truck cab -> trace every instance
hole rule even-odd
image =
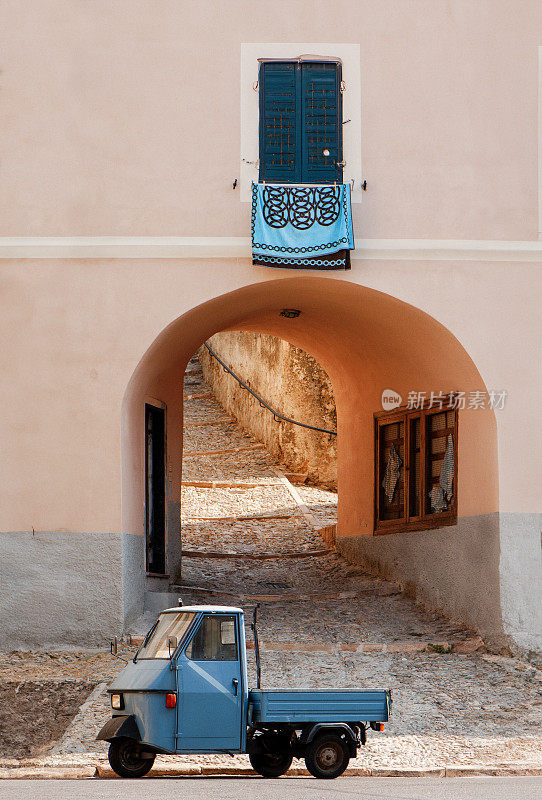
[[[241,608],[220,606],[188,606],[165,609],[147,634],[132,662],[127,665],[108,688],[111,699],[112,717],[96,737],[110,742],[109,757],[112,768],[123,777],[138,777],[150,771],[156,754],[217,753],[248,753],[254,769],[271,778],[289,769],[293,757],[306,757],[313,741],[325,734],[333,739],[333,748],[326,751],[328,762],[339,759],[341,768],[365,740],[366,724],[381,725],[387,720],[392,696],[387,690],[260,689],[249,691],[247,672],[244,614]],[[336,777],[331,774],[317,777]]]

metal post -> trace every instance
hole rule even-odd
[[[257,611],[261,604],[257,603],[253,611],[253,621],[251,627],[253,632],[255,648],[256,667],[257,673],[257,688],[260,689],[261,687],[261,668],[260,657],[259,642],[257,628]]]

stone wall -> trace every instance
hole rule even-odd
[[[227,332],[214,335],[209,341],[210,346],[241,378],[273,408],[282,414],[295,420],[330,430],[336,430],[337,424],[334,394],[329,378],[320,365],[307,353],[285,341],[269,335],[240,332]],[[309,483],[333,489],[337,486],[336,438],[289,423],[274,421],[273,415],[226,373],[203,346],[200,351],[204,378],[211,386],[220,403],[239,420],[240,424],[257,439],[291,471],[300,475]]]

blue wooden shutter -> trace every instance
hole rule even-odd
[[[301,66],[302,120],[302,182],[307,183],[315,183],[342,182],[342,168],[339,164],[342,160],[342,97],[340,89],[341,79],[341,65],[333,62],[303,62]],[[329,151],[329,155],[324,155],[324,151]]]
[[[260,181],[283,183],[301,182],[301,145],[300,100],[298,66],[296,62],[263,62],[260,66],[259,80],[260,96],[260,166],[259,175]]]
[[[264,62],[260,64],[259,78],[260,102],[260,158],[259,181],[282,183],[329,183],[342,181],[342,168],[339,164],[342,160],[342,122],[341,65],[334,62]]]

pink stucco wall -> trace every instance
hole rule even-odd
[[[369,190],[362,205],[354,208],[357,236],[474,239],[528,239],[537,237],[537,138],[538,46],[542,41],[542,6],[535,0],[515,4],[507,0],[378,0],[338,0],[334,3],[307,0],[185,2],[148,0],[82,3],[78,0],[45,0],[23,6],[15,0],[4,0],[0,9],[3,116],[1,131],[0,235],[246,235],[249,210],[230,187],[239,170],[240,45],[244,42],[359,42],[361,48],[362,138],[360,144]]]
[[[6,398],[1,422],[4,457],[1,461],[3,496],[0,523],[3,530],[31,529],[120,530],[120,422],[123,397],[133,372],[148,347],[169,323],[207,300],[248,284],[258,285],[263,299],[269,291],[264,282],[270,278],[290,280],[290,276],[251,267],[249,263],[221,261],[44,261],[2,263],[2,293],[7,308],[0,318],[1,339],[10,345],[2,351],[2,374]],[[533,431],[524,425],[527,417],[536,425],[539,398],[535,363],[537,298],[530,290],[531,266],[503,264],[435,264],[429,281],[427,262],[383,266],[382,262],[362,262],[348,274],[347,285],[368,285],[411,303],[415,295],[423,312],[443,321],[475,363],[487,388],[508,389],[509,397],[504,411],[498,413],[500,510],[531,512],[539,510],[538,453],[528,440]],[[343,347],[363,348],[369,331],[352,310],[348,319],[341,304],[331,307],[326,289],[320,313],[342,319]],[[180,343],[188,356],[215,331],[232,324],[227,316],[205,318],[205,325],[190,329],[190,340]],[[445,375],[447,366],[433,347],[420,355]],[[415,363],[420,342],[404,324],[405,345]],[[172,369],[176,364],[167,357],[153,365],[158,375]],[[383,376],[391,388],[404,391],[406,384],[398,387],[393,370]],[[345,275],[323,278],[328,286],[342,285]],[[255,318],[251,329],[264,330],[265,320]],[[295,342],[311,351],[310,342]]]

